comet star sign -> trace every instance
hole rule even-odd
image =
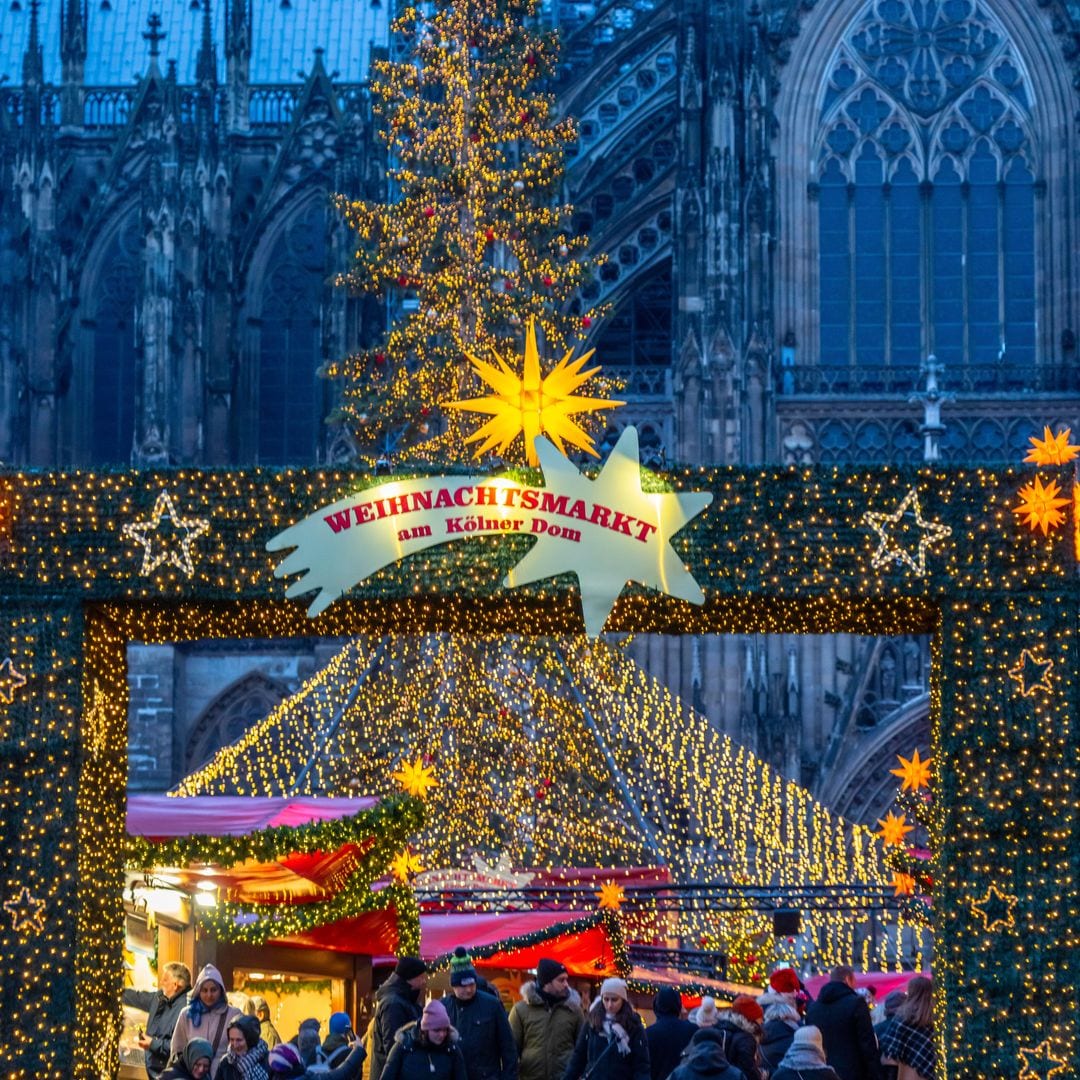
[[[275,569],[275,577],[303,574],[286,589],[288,598],[316,591],[307,613],[314,617],[375,571],[415,553],[452,540],[511,532],[536,536],[536,543],[504,580],[505,586],[516,587],[568,572],[578,576],[586,633],[597,636],[626,584],[632,580],[687,602],[702,604],[705,596],[671,545],[671,537],[712,502],[711,492],[645,493],[641,488],[637,429],[626,428],[595,481],[581,474],[547,438],[537,437],[534,443],[546,485],[539,489],[508,478],[485,475],[420,478],[390,482],[355,493],[297,522],[267,542],[269,552],[294,548]]]

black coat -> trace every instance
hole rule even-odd
[[[451,1033],[441,1046],[430,1048],[421,1044],[418,1024],[414,1024],[398,1032],[382,1073],[383,1080],[467,1080],[467,1069],[455,1035]]]
[[[638,1016],[633,1013],[627,1029],[631,1051],[627,1054],[621,1054],[616,1043],[601,1029],[594,1027],[592,1020],[596,1010],[595,1004],[578,1035],[574,1050],[563,1076],[563,1080],[580,1080],[588,1071],[590,1080],[651,1080],[649,1052],[644,1026]]]
[[[697,1029],[690,1021],[680,1019],[676,1016],[659,1015],[654,1023],[646,1029],[646,1037],[649,1051],[651,1076],[653,1080],[665,1080],[679,1065],[683,1053]]]
[[[748,1080],[763,1080],[758,1064],[758,1039],[755,1033],[759,1028],[738,1014],[726,1009],[721,1020],[713,1027],[724,1037],[723,1048],[728,1061],[742,1072]]]
[[[797,1070],[790,1068],[781,1068],[772,1075],[770,1080],[838,1080],[837,1074],[829,1065],[818,1068],[802,1068]]]
[[[795,1030],[789,1023],[783,1020],[772,1020],[766,1022],[763,1027],[763,1036],[759,1052],[763,1063],[767,1069],[773,1070],[777,1068],[792,1042]]]
[[[712,1040],[690,1046],[682,1063],[670,1075],[670,1080],[745,1080],[744,1073],[729,1062],[721,1046]]]
[[[406,981],[393,972],[376,992],[376,1007],[374,1016],[371,1051],[370,1080],[380,1080],[382,1071],[395,1044],[395,1036],[402,1028],[419,1020],[422,1015],[422,1007],[419,1003],[420,992],[410,987]]]
[[[844,982],[830,981],[821,991],[817,999],[808,1006],[806,1024],[817,1026],[821,1031],[828,1064],[835,1070],[841,1080],[881,1080],[880,1054],[874,1033],[869,1008],[865,1000]]]
[[[458,1045],[465,1060],[469,1080],[517,1080],[518,1055],[506,1012],[499,998],[479,989],[469,1001],[460,1001],[451,994],[441,998],[452,1023],[459,1035]]]
[[[149,1080],[158,1080],[171,1055],[171,1040],[178,1016],[187,1003],[187,988],[168,999],[160,990],[146,991],[127,989],[123,990],[123,1004],[147,1011],[146,1034],[151,1037],[151,1047],[145,1052],[146,1068]]]

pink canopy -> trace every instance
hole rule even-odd
[[[294,827],[315,822],[352,816],[375,805],[378,800],[371,798],[200,796],[178,797],[155,794],[128,795],[127,806],[127,833],[153,841],[192,835],[224,836],[243,835],[269,827],[282,826]]]
[[[874,988],[878,1002],[882,1002],[887,994],[898,989],[903,990],[911,979],[917,974],[931,979],[931,971],[925,970],[918,972],[902,972],[898,973],[888,972],[855,973],[857,988]],[[818,975],[804,981],[809,994],[816,999],[820,991],[829,980],[828,975]]]

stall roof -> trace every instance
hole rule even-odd
[[[730,1001],[740,994],[755,996],[763,992],[758,988],[714,979],[685,972],[675,968],[634,965],[629,977],[633,983],[643,985],[655,991],[665,987],[670,987],[678,990],[685,1006],[691,1007],[700,1003],[702,996],[709,995],[721,1001]]]

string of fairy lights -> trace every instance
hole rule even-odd
[[[1073,500],[1060,524],[1034,529],[1017,510],[1034,475],[991,470],[673,469],[656,481],[678,489],[713,491],[714,504],[673,541],[709,598],[700,610],[630,590],[615,607],[608,630],[701,633],[905,633],[935,631],[932,706],[935,741],[934,960],[938,1039],[948,1076],[1045,1075],[1076,1058],[1075,1033],[1068,1008],[1080,984],[1077,729],[1072,719],[1076,680],[1076,487],[1069,462],[1034,462],[1044,492],[1052,481]],[[97,1076],[113,1062],[120,976],[123,796],[126,764],[126,646],[133,641],[400,635],[562,636],[579,632],[572,582],[551,581],[500,595],[497,583],[524,548],[515,538],[465,541],[382,571],[347,601],[309,623],[294,603],[266,601],[276,587],[264,541],[301,516],[374,481],[344,472],[179,470],[157,472],[9,473],[0,478],[4,533],[0,578],[4,598],[0,708],[0,778],[6,806],[0,909],[0,966],[8,979],[1,1041],[11,1077]],[[890,545],[903,545],[918,565],[919,528],[890,518],[914,486],[923,520],[952,530],[926,545],[922,574],[897,558]],[[169,492],[179,522],[152,520],[160,492]],[[866,514],[884,514],[885,558],[872,560],[882,542]],[[147,544],[157,565],[143,571]],[[151,524],[125,536],[125,523]],[[596,766],[582,748],[581,767]],[[568,663],[583,662],[567,645]]]
[[[762,885],[823,884],[879,884],[891,877],[871,831],[842,821],[743,747],[724,736],[615,647],[576,639],[432,636],[349,642],[317,677],[251,732],[180,784],[177,794],[386,793],[393,790],[396,764],[420,757],[439,779],[429,794],[428,824],[415,838],[416,869],[461,867],[478,854],[524,867],[665,865],[677,882],[731,881]],[[816,961],[825,966],[861,955],[866,927],[846,913],[814,920],[812,931]],[[874,963],[897,965],[913,934],[921,950],[924,931],[901,920],[894,933],[880,935]],[[681,934],[695,941],[715,925],[708,912],[685,914]]]
[[[388,155],[390,196],[386,202],[339,199],[338,207],[358,238],[354,263],[338,284],[396,300],[401,311],[382,338],[369,348],[327,366],[326,375],[341,380],[343,395],[335,418],[345,420],[361,452],[370,461],[385,453],[425,462],[468,460],[469,421],[444,406],[477,385],[466,358],[518,353],[525,324],[536,321],[549,354],[557,358],[586,336],[603,309],[583,300],[581,287],[593,277],[598,261],[586,258],[587,238],[572,226],[573,207],[558,202],[566,146],[576,138],[572,120],[555,117],[553,96],[546,91],[558,59],[558,36],[535,28],[540,0],[436,0],[404,9],[391,25],[391,57],[374,62],[371,88],[373,108]],[[520,444],[505,451],[508,460],[524,459]],[[589,419],[588,428],[603,431],[602,421]],[[600,378],[600,392],[612,386]]]

